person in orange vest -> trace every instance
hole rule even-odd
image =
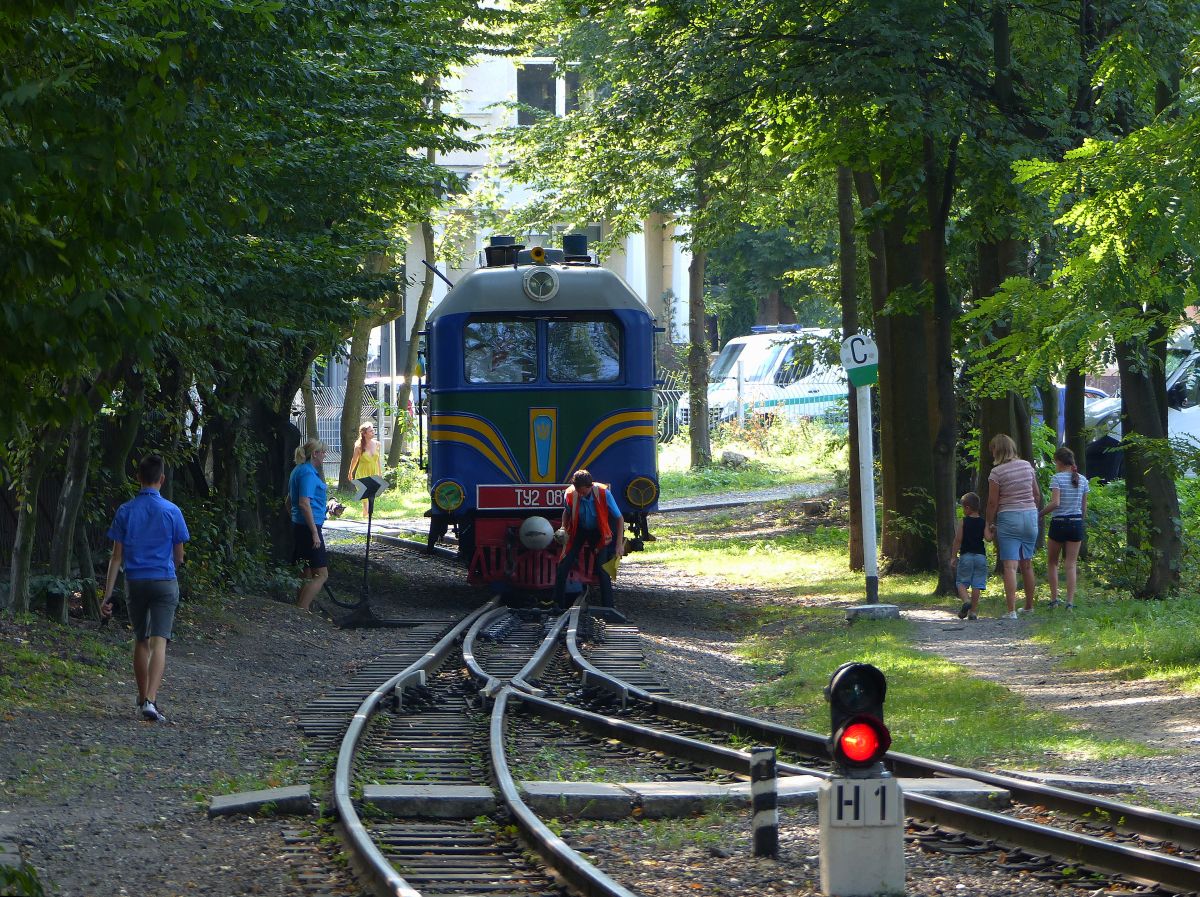
[[[600,587],[602,606],[613,607],[611,578],[600,566],[614,556],[620,558],[624,553],[624,522],[614,498],[607,486],[593,482],[592,474],[584,468],[575,472],[565,494],[566,505],[562,520],[562,530],[565,534],[563,550],[557,570],[554,597],[557,606],[564,606],[565,589],[567,578],[576,565],[580,550],[586,545],[591,545],[597,554],[595,567]]]

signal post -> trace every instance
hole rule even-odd
[[[849,381],[855,389],[859,462],[858,476],[861,508],[861,522],[865,571],[866,603],[847,610],[847,618],[852,622],[859,616],[875,619],[900,617],[897,605],[879,603],[878,588],[878,564],[876,532],[873,437],[870,386],[878,382],[878,349],[873,340],[864,334],[854,334],[842,341],[840,356]]]
[[[818,786],[821,892],[832,897],[864,897],[868,895],[903,894],[905,889],[903,796],[897,782],[880,762],[891,745],[890,733],[883,721],[883,703],[886,692],[886,679],[876,667],[861,663],[846,663],[834,673],[824,693],[831,706],[831,737],[828,745],[835,764],[835,776]]]

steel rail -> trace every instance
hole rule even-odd
[[[645,749],[667,753],[703,765],[748,775],[750,767],[750,755],[746,752],[665,731],[575,707],[535,695],[517,692],[515,697],[538,715],[556,722],[577,724],[594,733]],[[796,774],[812,774],[806,771]]]
[[[510,684],[523,691],[542,696],[545,692],[536,685],[542,674],[556,656],[558,644],[571,618],[571,610],[562,613],[546,634],[541,644],[520,671],[509,680]]]
[[[523,801],[507,762],[505,748],[505,722],[510,697],[516,697],[525,702],[532,698],[505,684],[496,695],[490,722],[490,742],[493,773],[504,802],[516,823],[535,850],[554,872],[585,897],[639,897],[639,895],[616,882],[573,849],[561,838],[552,832]]]
[[[495,598],[469,615],[457,624],[424,655],[407,668],[378,687],[363,701],[344,735],[338,755],[334,778],[334,797],[335,811],[343,828],[348,845],[355,853],[375,885],[393,897],[421,897],[420,893],[408,885],[374,843],[359,817],[350,794],[353,775],[353,761],[361,738],[370,719],[389,694],[422,675],[435,671],[444,662],[457,641],[476,619],[496,606]]]
[[[471,625],[463,639],[462,650],[465,665],[473,679],[481,685],[479,693],[488,696],[493,695],[503,683],[503,680],[489,674],[475,658],[475,642],[482,630],[498,621],[511,612],[507,606],[499,606],[490,612],[481,616]]]
[[[431,548],[417,541],[386,533],[374,532],[372,537],[380,542],[407,550],[418,551],[423,554],[432,555],[448,560],[457,561],[459,557],[457,552],[439,545],[435,545]],[[401,529],[400,532],[407,533],[417,536],[428,536],[417,529]]]
[[[1119,832],[1137,834],[1191,848],[1200,848],[1200,819],[1188,818],[1002,774],[977,770],[889,750],[884,763],[896,776],[963,778],[1007,790],[1016,802],[1080,816],[1102,817]],[[812,756],[828,756],[828,739],[816,733],[757,718],[657,695],[596,668],[583,656],[577,641],[577,625],[567,631],[568,651],[573,663],[582,671],[585,683],[600,686],[620,697],[624,707],[630,699],[647,704],[656,715],[721,731],[741,734],[800,753]]]
[[[597,687],[614,695],[620,699],[622,708],[626,706],[631,694],[638,695],[650,693],[600,670],[589,662],[580,649],[578,633],[581,617],[586,605],[586,601],[579,601],[572,607],[566,634],[566,645],[573,664],[580,670],[582,683],[585,688]]]
[[[977,836],[1052,856],[1149,884],[1156,883],[1187,893],[1200,891],[1200,862],[1115,842],[1090,835],[1058,829],[928,795],[904,792],[905,811],[911,815]]]
[[[1155,882],[1187,892],[1200,890],[1200,862],[1027,821],[908,790],[904,794],[906,814],[963,831],[971,835],[1036,852],[1048,853],[1058,858],[1147,883]],[[658,730],[531,695],[514,695],[538,715],[561,723],[575,723],[598,735],[721,769],[745,774],[750,766],[749,753]],[[776,768],[786,775],[807,775],[827,779],[832,777],[830,773],[781,762]]]

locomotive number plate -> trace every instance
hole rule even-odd
[[[560,510],[564,507],[566,485],[540,484],[519,484],[515,485],[477,485],[477,508],[481,510]]]

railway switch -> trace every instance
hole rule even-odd
[[[848,896],[904,893],[904,822],[903,795],[896,780],[881,763],[891,744],[890,732],[882,720],[887,678],[871,664],[852,662],[837,668],[823,692],[831,707],[831,734],[828,744],[835,768],[834,775],[818,787],[821,892],[826,895]]]

